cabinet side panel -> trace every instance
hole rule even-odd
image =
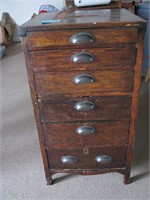
[[[40,148],[44,165],[44,168],[47,181],[49,181],[51,178],[49,167],[49,164],[46,151],[44,145],[44,138],[43,131],[41,126],[40,117],[40,112],[37,100],[37,97],[35,89],[34,77],[32,69],[33,66],[29,51],[28,52],[27,41],[28,40],[25,36],[22,40],[22,44],[24,48],[24,52],[25,60],[27,68],[28,81],[29,83],[30,90],[32,101],[34,112],[35,119],[36,121],[36,125],[38,133],[39,140],[40,144]]]
[[[129,137],[127,153],[127,164],[125,178],[125,183],[128,183],[129,181],[130,172],[132,159],[133,155],[133,151],[135,138],[136,126],[138,112],[139,98],[140,87],[141,75],[142,70],[143,52],[144,36],[144,32],[139,32],[137,46],[136,67],[135,65],[135,67],[134,84],[132,100],[131,115],[131,119],[130,128]]]

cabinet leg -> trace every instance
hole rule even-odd
[[[124,176],[124,184],[129,184],[130,182],[130,171],[127,171]]]
[[[52,185],[53,183],[52,177],[50,177],[46,179],[47,181],[47,185]]]

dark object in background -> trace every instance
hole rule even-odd
[[[126,1],[127,0],[122,0],[121,5],[122,8],[125,8],[132,12],[136,14],[137,13],[137,9],[138,5],[142,2],[142,0],[138,0],[134,1],[130,0]]]
[[[150,3],[149,1],[145,1],[147,2],[144,2],[138,6],[138,8],[137,12],[138,16],[142,17],[143,18],[147,21],[147,28],[145,33],[144,48],[144,58],[143,63],[142,76],[146,76],[146,74],[148,70],[149,65],[150,65],[149,44],[150,41],[149,41],[150,21]]]
[[[50,5],[41,5],[39,9],[39,14],[42,13],[53,12],[57,12],[60,10],[55,7],[56,6]]]
[[[1,46],[1,43],[0,46],[0,60],[5,54],[6,47],[5,46]]]

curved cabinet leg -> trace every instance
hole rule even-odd
[[[52,185],[53,183],[52,177],[48,177],[50,178],[46,178],[47,182],[47,185]]]
[[[124,184],[129,184],[130,182],[130,171],[131,170],[127,169],[125,174],[124,177]]]

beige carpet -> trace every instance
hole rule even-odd
[[[149,143],[148,118],[149,113],[148,110],[148,84],[143,82],[141,85],[141,91],[139,113],[136,142],[135,146],[134,159],[131,176],[132,178],[132,183],[128,185],[123,185],[123,176],[118,173],[112,173],[88,176],[59,174],[54,175],[55,178],[61,177],[56,180],[54,185],[48,187],[46,184],[42,161],[38,141],[37,132],[35,126],[33,113],[28,85],[26,72],[22,50],[20,43],[18,43],[8,48],[6,54],[1,63],[1,87],[2,91],[1,100],[1,136],[0,140],[1,144],[0,171],[0,181],[1,187],[0,196],[0,200],[129,200],[142,200],[149,199],[150,195],[149,188],[149,163],[148,159],[149,150],[148,141]]]

